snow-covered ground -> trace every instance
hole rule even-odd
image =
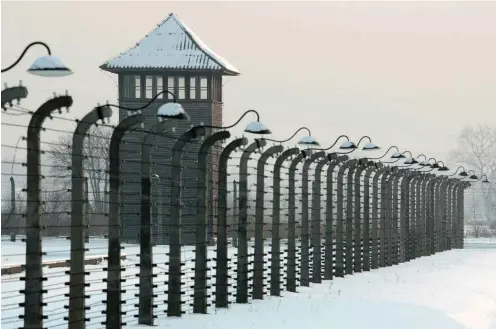
[[[342,329],[388,328],[401,329],[496,329],[496,241],[467,241],[465,250],[452,250],[391,267],[353,275],[305,288],[299,287],[297,294],[284,293],[284,298],[267,297],[262,301],[253,301],[247,305],[231,305],[228,310],[209,308],[210,315],[199,315],[187,314],[180,319],[166,317],[164,313],[166,306],[166,257],[167,247],[155,247],[157,296],[155,300],[158,327],[180,329],[220,329],[243,328],[300,329],[315,325],[319,328],[334,327]],[[62,307],[69,303],[64,295],[69,289],[63,284],[68,281],[64,268],[44,270],[48,280],[43,287],[48,288],[45,327],[67,328],[67,323],[62,319],[68,312]],[[18,317],[23,310],[17,304],[24,301],[19,292],[25,285],[20,279],[21,275],[2,276],[2,296],[1,327],[7,329],[22,327],[22,322]],[[123,251],[129,258],[122,263],[126,269],[123,273],[125,293],[123,310],[128,312],[124,318],[128,328],[136,329],[145,327],[136,325],[136,283],[138,246],[127,245]],[[91,297],[87,299],[89,323],[86,328],[102,328],[105,293],[101,292],[107,286],[103,281],[107,274],[101,270],[105,265],[86,266],[90,274],[86,281],[91,284],[86,290]],[[185,248],[183,255],[185,262],[186,311],[190,312],[193,270],[193,258],[192,248]],[[95,248],[105,250],[106,241],[93,241]],[[209,294],[213,293],[214,273],[210,273]],[[2,240],[2,262],[6,253],[15,251],[10,248],[5,248]],[[53,242],[53,251],[60,251],[62,247]],[[209,258],[213,259],[215,254],[213,248],[209,252]],[[230,257],[234,259],[235,250],[230,249]],[[215,265],[211,260],[210,269]],[[484,248],[471,248],[478,245]],[[17,248],[16,253],[24,252]]]
[[[16,242],[11,242],[9,236],[2,236],[1,244],[2,252],[1,263],[3,267],[25,264],[25,242],[21,241],[26,237],[22,236],[17,236]],[[70,240],[66,238],[44,238],[42,241],[42,250],[46,253],[43,257],[43,262],[61,261],[70,259]],[[107,240],[102,238],[94,238],[90,241],[91,243],[89,249],[86,253],[87,258],[106,256],[108,252],[108,247]]]

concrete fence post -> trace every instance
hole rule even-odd
[[[426,229],[427,237],[427,246],[426,250],[427,250],[426,256],[434,254],[434,237],[435,231],[434,227],[435,221],[435,186],[437,182],[437,178],[434,174],[433,177],[429,182],[427,186],[427,210],[428,208],[427,215]]]
[[[215,308],[228,308],[228,302],[229,275],[228,268],[228,250],[227,229],[228,225],[227,220],[227,200],[228,186],[227,181],[228,171],[228,163],[231,153],[233,152],[239,147],[247,145],[248,141],[246,138],[239,138],[230,142],[222,151],[219,158],[218,191],[217,239],[216,262]],[[232,209],[236,208],[235,202]]]
[[[266,145],[266,141],[263,139],[258,139],[247,147],[242,154],[239,167],[239,209],[238,232],[237,281],[236,303],[248,303],[248,239],[247,235],[248,205],[248,163],[251,155],[258,149],[262,148]]]
[[[284,151],[276,160],[274,165],[273,182],[273,198],[272,221],[272,239],[270,285],[270,294],[273,296],[280,296],[281,288],[281,246],[280,231],[281,203],[281,170],[283,163],[291,157],[296,155],[300,152],[300,148],[292,148]]]
[[[308,188],[309,180],[309,172],[310,166],[318,160],[326,157],[326,152],[321,151],[313,154],[306,159],[303,166],[302,175],[302,193],[301,198],[302,202],[302,206],[301,235],[300,233],[301,239],[301,278],[300,282],[301,286],[309,286],[310,281],[309,274],[309,186]]]
[[[207,209],[211,208],[208,193],[208,180],[207,159],[210,149],[218,142],[230,138],[230,131],[222,130],[206,137],[199,149],[197,157],[198,163],[197,192],[197,208],[195,240],[195,265],[194,288],[193,313],[207,314],[207,281],[208,261],[207,248],[208,244],[207,229],[209,223]]]
[[[322,169],[328,163],[337,159],[337,153],[330,153],[323,159],[318,162],[315,168],[315,172],[314,183],[312,187],[312,191],[311,228],[311,243],[313,247],[313,269],[311,281],[313,283],[321,283],[322,279],[322,275],[321,270],[322,266],[321,235],[321,208],[322,210],[321,200]]]
[[[451,250],[452,248],[452,240],[453,234],[452,236],[453,230],[452,231],[453,223],[453,211],[454,201],[453,197],[454,189],[456,185],[456,180],[454,179],[450,179],[448,185],[447,183],[446,199],[447,215],[446,213],[447,219],[446,236],[446,250]]]
[[[439,220],[438,218],[437,241],[437,252],[441,252],[445,250],[445,240],[446,234],[445,236],[446,226],[446,202],[447,186],[449,182],[448,177],[443,177],[443,179],[439,185],[437,199],[438,197]]]
[[[255,231],[254,260],[253,273],[253,299],[263,299],[264,291],[264,257],[265,253],[264,248],[264,204],[265,186],[265,167],[268,160],[270,158],[277,154],[282,152],[284,148],[280,145],[276,145],[268,148],[263,152],[258,161],[257,166],[256,204]]]
[[[452,210],[453,200],[452,195],[453,191],[453,187],[456,181],[455,179],[449,179],[448,181],[446,193],[446,201],[445,199],[446,207],[446,244],[445,249],[447,250],[451,250],[451,240],[452,236],[451,235],[452,231],[451,226],[452,228]]]
[[[459,236],[461,228],[462,223],[461,212],[462,207],[460,203],[461,203],[461,195],[464,191],[464,181],[459,180],[456,185],[454,192],[454,221],[452,231],[453,229],[453,248],[458,249],[460,248],[459,241]]]
[[[85,257],[85,213],[84,205],[83,186],[86,186],[85,193],[87,189],[87,181],[84,176],[83,162],[85,156],[83,151],[84,147],[84,140],[90,128],[100,120],[103,122],[105,118],[110,118],[112,114],[111,108],[107,106],[95,108],[83,117],[78,123],[72,138],[71,179],[71,238],[70,265],[69,308],[68,329],[83,329],[86,327],[85,306],[85,267],[84,263]]]
[[[89,190],[88,177],[84,177],[84,189],[83,187],[84,193],[84,241],[85,243],[89,243],[90,231],[90,209],[89,194]]]
[[[348,189],[346,201],[347,203],[347,213],[346,218],[344,212],[344,176],[347,169],[350,173],[352,168],[357,164],[358,160],[354,159],[346,162],[342,165],[338,171],[337,178],[337,189],[336,193],[337,195],[336,230],[336,251],[335,274],[336,277],[344,277],[345,273],[344,252],[345,247],[344,245],[346,234],[345,220],[348,219],[349,213],[352,209],[352,184],[352,180],[348,179],[348,183],[347,185]],[[349,253],[349,246],[346,246],[346,253]],[[349,201],[351,204],[348,204]]]
[[[404,263],[407,257],[406,252],[408,241],[408,235],[410,231],[410,181],[412,177],[411,173],[407,170],[403,170],[403,173],[401,181],[399,184],[400,201],[399,210],[399,224],[398,245],[397,243],[398,251],[398,257],[397,259],[398,263]]]
[[[154,317],[153,314],[153,261],[152,238],[151,209],[151,161],[152,163],[151,148],[156,136],[164,132],[169,121],[163,121],[153,126],[150,132],[146,133],[141,144],[141,188],[140,221],[140,248],[139,281],[139,303],[138,322],[139,324],[152,326]]]
[[[413,177],[411,177],[409,188],[409,208],[410,212],[408,220],[409,220],[409,224],[407,236],[406,253],[406,262],[416,258],[417,243],[416,240],[417,232],[418,232],[417,228],[419,216],[419,204],[418,200],[419,196],[417,190],[420,185],[420,183],[422,176],[416,171],[414,175],[412,172]]]
[[[388,255],[388,223],[390,215],[391,204],[390,195],[390,190],[388,187],[391,177],[394,172],[394,168],[390,168],[390,173],[384,173],[381,178],[380,187],[380,207],[379,238],[380,242],[379,265],[381,267],[387,266],[390,255]]]
[[[296,196],[295,177],[298,164],[304,159],[311,154],[311,150],[304,150],[291,161],[289,168],[288,202],[288,228],[287,249],[288,247],[287,256],[287,267],[286,286],[286,290],[290,292],[296,292],[296,216]]]
[[[368,163],[367,159],[360,159],[355,170],[353,179],[354,185],[354,194],[353,227],[353,236],[352,234],[353,242],[353,268],[352,272],[362,272],[362,254],[363,256],[362,248],[365,244],[365,239],[363,238],[362,221],[363,218],[362,213],[362,193],[361,189],[362,183],[362,174],[367,168]],[[368,188],[366,186],[363,190],[368,192]]]
[[[354,164],[349,166],[346,178],[346,211],[344,227],[344,268],[345,274],[353,274],[354,240],[353,242],[354,230],[354,195],[353,191],[354,183],[354,173],[357,168],[358,170],[358,160],[350,160],[355,162]]]
[[[25,287],[24,292],[25,297],[24,304],[24,315],[22,315],[24,322],[24,328],[28,329],[43,328],[43,307],[47,304],[43,302],[43,280],[42,257],[43,253],[42,248],[42,236],[40,207],[42,202],[40,193],[41,189],[41,171],[40,160],[42,152],[40,148],[40,134],[43,129],[42,125],[46,119],[55,111],[72,105],[73,101],[70,96],[58,96],[45,102],[33,113],[28,126],[27,133],[27,185],[26,190],[27,194],[26,233]],[[81,239],[84,232],[81,227]],[[2,105],[4,101],[2,98]]]
[[[121,141],[126,132],[132,128],[144,122],[144,116],[141,114],[135,114],[121,121],[116,127],[111,137],[109,149],[109,201],[110,205],[109,210],[108,235],[108,256],[107,279],[106,318],[106,329],[120,329],[122,326],[122,304],[121,251],[121,234],[120,199],[120,188],[121,184],[120,177],[120,149]]]
[[[239,206],[238,189],[239,191],[238,185],[239,183],[235,180],[233,180],[233,188],[232,205],[233,209],[232,222],[230,226],[230,230],[227,232],[227,236],[231,236],[232,238],[232,243],[233,247],[237,248],[238,247],[237,226],[237,221],[239,214],[238,215]]]
[[[420,219],[418,227],[419,228],[418,243],[419,248],[418,253],[418,257],[426,256],[426,243],[427,239],[426,230],[426,226],[428,210],[428,202],[427,185],[432,176],[429,174],[422,173],[423,178],[421,183],[420,196]]]
[[[406,262],[408,258],[408,251],[410,239],[410,231],[412,219],[411,212],[412,214],[410,200],[411,200],[410,191],[410,186],[412,178],[414,177],[414,173],[408,171],[404,171],[403,178],[400,184],[400,194],[401,198],[400,203],[400,209],[399,232],[399,257],[398,262],[401,263]]]
[[[390,199],[392,203],[390,211],[389,227],[388,231],[389,235],[389,258],[388,265],[397,265],[399,256],[399,231],[398,233],[399,225],[399,187],[400,181],[403,177],[403,171],[399,170],[392,176],[390,181],[391,195]]]
[[[338,166],[349,159],[347,155],[343,155],[338,157],[330,163],[327,169],[326,202],[325,232],[324,253],[324,280],[330,280],[333,278],[334,262],[333,258],[334,241],[333,226],[336,219],[334,215],[334,205],[339,203],[334,201],[334,169]],[[338,155],[334,153],[334,155]]]
[[[14,177],[10,176],[10,188],[11,192],[10,207],[10,212],[8,222],[11,222],[12,218],[17,215],[16,214],[16,187]],[[19,232],[19,227],[12,229],[11,236],[11,241],[14,242],[16,241],[16,236]]]
[[[365,170],[363,182],[364,187],[363,200],[363,250],[362,271],[370,271],[371,267],[370,256],[371,242],[370,225],[371,227],[370,200],[370,179],[376,168],[376,164],[374,163]]]
[[[381,232],[381,227],[379,227],[379,222],[382,222],[382,216],[384,211],[382,207],[384,206],[382,199],[383,191],[379,191],[379,187],[381,187],[382,183],[382,177],[387,175],[391,169],[390,167],[381,167],[376,173],[373,178],[372,189],[372,212],[371,230],[371,269],[377,269],[379,266],[379,261],[383,240]]]
[[[172,149],[170,196],[171,194],[170,203],[171,207],[170,212],[169,259],[169,266],[167,316],[181,317],[182,313],[182,270],[181,272],[182,264],[181,250],[182,248],[182,237],[181,228],[182,224],[181,217],[182,208],[181,201],[182,187],[181,189],[182,167],[182,155],[184,148],[196,138],[205,136],[206,132],[206,127],[200,126],[194,126],[182,134],[175,143]]]

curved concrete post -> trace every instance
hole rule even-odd
[[[15,100],[19,105],[22,98],[23,99],[27,98],[28,94],[28,92],[27,88],[21,85],[12,87],[7,87],[5,84],[5,90],[4,88],[1,92],[1,105],[2,109],[6,110],[8,105],[12,107]],[[20,83],[21,84],[22,80]]]
[[[379,256],[383,242],[380,228],[378,222],[383,220],[381,220],[383,212],[382,207],[383,206],[382,199],[382,190],[379,194],[379,188],[382,182],[382,177],[387,176],[391,169],[390,167],[381,167],[376,173],[373,178],[372,208],[371,237],[371,269],[377,269],[379,266]]]
[[[237,283],[236,303],[248,303],[248,239],[247,235],[248,205],[248,164],[250,157],[257,149],[262,148],[266,145],[266,141],[263,139],[258,139],[247,147],[242,153],[239,168],[239,206],[238,229]]]
[[[404,170],[399,170],[394,173],[389,182],[390,184],[390,199],[392,203],[388,225],[389,256],[388,263],[389,266],[398,264],[399,252],[399,210],[399,181],[403,178]]]
[[[263,299],[264,291],[264,257],[265,253],[264,250],[264,196],[267,192],[265,190],[265,168],[267,160],[277,154],[282,152],[284,148],[280,145],[276,145],[268,148],[263,152],[258,161],[257,168],[256,208],[255,227],[254,263],[253,268],[253,299]]]
[[[446,199],[449,181],[447,177],[443,177],[443,179],[439,185],[438,189],[438,193],[437,197],[439,205],[438,207],[439,213],[438,225],[437,236],[437,251],[440,252],[445,251],[446,245]]]
[[[362,228],[362,201],[361,199],[362,195],[361,188],[362,184],[361,180],[362,174],[367,168],[367,159],[360,159],[357,168],[356,168],[352,178],[354,184],[353,221],[352,225],[353,225],[352,239],[353,247],[353,272],[362,272],[362,246],[366,244],[362,236],[363,231]],[[363,189],[368,192],[367,188]]]
[[[272,221],[271,268],[270,281],[270,294],[273,296],[280,296],[281,288],[281,251],[280,247],[281,241],[280,237],[281,195],[281,170],[283,163],[291,157],[296,155],[300,152],[300,148],[292,148],[284,151],[276,160],[274,165],[273,182],[273,198]]]
[[[43,283],[42,256],[43,254],[41,241],[42,239],[42,230],[40,226],[40,206],[42,202],[40,194],[41,188],[41,173],[40,160],[42,151],[40,149],[40,134],[43,129],[42,125],[47,118],[55,111],[65,107],[70,107],[74,100],[69,96],[58,96],[42,104],[31,117],[27,131],[27,161],[26,166],[27,170],[26,231],[26,260],[25,277],[24,328],[43,328]]]
[[[89,130],[94,125],[100,120],[103,122],[105,118],[110,118],[112,114],[111,108],[107,106],[102,107],[97,107],[85,115],[83,119],[79,121],[74,132],[72,142],[72,159],[71,168],[72,172],[71,191],[71,226],[70,275],[69,298],[69,310],[68,327],[71,329],[84,329],[86,325],[85,316],[85,250],[84,231],[87,230],[85,221],[84,208],[84,203],[83,188],[85,180],[84,176],[83,161],[85,156],[83,150],[85,137]]]
[[[432,229],[432,239],[431,246],[432,244],[432,249],[431,253],[434,254],[438,252],[439,232],[440,217],[441,211],[441,206],[439,196],[440,186],[442,185],[443,177],[438,176],[434,184],[432,193],[433,193],[433,206]]]
[[[446,227],[446,250],[451,250],[452,248],[452,238],[453,212],[453,208],[454,204],[453,197],[454,188],[456,183],[456,179],[449,179],[448,181],[446,195],[446,221],[447,219]]]
[[[208,180],[207,159],[210,149],[218,142],[230,138],[230,131],[223,130],[212,134],[205,138],[198,152],[198,170],[197,193],[197,211],[195,239],[195,267],[194,290],[193,313],[198,313],[207,314],[207,282],[208,260],[207,249],[208,241],[207,234],[208,222],[207,211],[210,201],[208,197],[208,188],[207,190]]]
[[[445,235],[445,250],[450,250],[451,248],[451,239],[452,211],[452,194],[453,186],[455,181],[454,180],[450,178],[446,186],[445,197],[446,220]]]
[[[314,181],[312,188],[311,225],[311,244],[313,248],[312,254],[313,254],[312,274],[311,281],[313,283],[321,283],[322,279],[322,273],[321,266],[322,268],[321,233],[321,196],[322,170],[325,165],[332,161],[330,153],[327,156],[319,160],[315,168]]]
[[[140,223],[140,257],[139,288],[139,304],[138,323],[144,325],[153,325],[153,262],[151,208],[151,197],[152,193],[151,182],[151,169],[150,165],[152,161],[151,150],[154,141],[157,135],[165,131],[168,121],[162,121],[153,126],[150,132],[145,133],[141,146],[141,200]]]
[[[398,244],[399,252],[399,257],[398,262],[401,263],[405,262],[408,258],[408,251],[410,239],[411,214],[412,214],[410,200],[411,200],[410,191],[410,186],[411,180],[415,175],[412,171],[405,170],[400,185],[400,203],[399,226],[399,246]]]
[[[288,206],[288,234],[287,243],[288,247],[287,256],[287,266],[286,289],[290,292],[296,292],[296,209],[297,211],[296,203],[296,199],[295,176],[297,167],[300,162],[308,156],[311,155],[311,151],[303,151],[293,159],[289,167]]]
[[[414,239],[413,244],[414,251],[413,256],[414,259],[422,256],[422,238],[423,226],[424,210],[423,206],[424,200],[423,186],[426,179],[426,176],[420,173],[416,181],[415,192],[415,227],[415,235]]]
[[[460,193],[458,202],[459,210],[459,222],[458,237],[458,242],[459,248],[463,249],[464,247],[464,226],[465,228],[464,221],[464,194],[465,190],[471,186],[471,184],[467,182],[465,182],[461,190],[460,188]]]
[[[388,265],[391,255],[388,253],[389,249],[389,225],[388,223],[390,220],[392,205],[392,201],[390,195],[390,190],[389,186],[390,180],[394,178],[392,176],[397,168],[391,167],[390,169],[391,171],[382,175],[380,185],[381,189],[380,214],[380,227],[379,231],[380,249],[379,266],[384,267]]]
[[[333,227],[335,219],[334,214],[334,186],[333,181],[334,172],[335,168],[341,164],[349,159],[347,155],[342,155],[330,163],[327,169],[326,204],[325,233],[324,258],[324,280],[331,280],[334,274],[333,271],[334,268],[333,255],[334,244]]]
[[[121,310],[122,306],[121,251],[120,230],[121,232],[120,203],[120,187],[121,183],[120,176],[120,147],[122,138],[128,130],[144,122],[145,118],[142,114],[135,114],[121,121],[116,127],[111,137],[109,149],[109,202],[108,241],[108,252],[106,314],[106,328],[113,329],[118,329],[122,327],[122,314]]]
[[[343,242],[346,234],[344,221],[349,218],[349,214],[352,210],[352,180],[348,178],[347,190],[347,215],[345,220],[344,209],[344,175],[346,170],[352,171],[350,170],[359,162],[355,158],[344,163],[340,168],[337,175],[337,192],[336,190],[337,198],[336,231],[336,252],[335,275],[337,277],[344,277],[345,272],[344,255],[344,251],[345,247]],[[348,254],[350,246],[346,246],[347,252]],[[351,202],[351,207],[348,203]]]
[[[432,255],[434,252],[434,230],[435,212],[434,214],[435,208],[435,186],[437,182],[437,178],[434,174],[432,178],[428,181],[426,188],[426,202],[427,206],[426,227],[426,256]]]
[[[218,203],[217,226],[217,239],[216,262],[215,307],[218,308],[228,308],[228,302],[229,275],[228,270],[228,250],[227,229],[228,225],[227,220],[227,192],[228,188],[227,184],[228,168],[228,161],[232,152],[233,152],[239,147],[247,145],[248,141],[246,138],[239,138],[232,141],[224,148],[219,157],[218,175]]]
[[[375,169],[375,165],[368,167],[365,171],[363,183],[364,187],[363,200],[363,250],[362,271],[370,271],[371,267],[370,256],[371,238],[370,229],[370,221],[371,217],[370,210],[370,178]]]
[[[454,190],[454,194],[455,204],[454,206],[455,210],[453,230],[453,240],[454,247],[452,248],[459,249],[463,249],[464,221],[463,217],[464,213],[464,193],[465,189],[469,187],[470,183],[459,180],[456,184]]]
[[[318,160],[326,157],[326,152],[321,151],[313,154],[306,159],[303,166],[302,175],[302,193],[301,197],[302,207],[301,234],[300,233],[301,266],[300,271],[301,275],[300,282],[301,286],[309,286],[310,281],[309,278],[309,186],[308,188],[309,180],[309,172],[310,166]]]
[[[417,225],[418,225],[420,213],[420,204],[419,200],[420,188],[422,177],[419,172],[415,172],[414,176],[411,178],[409,188],[409,205],[410,209],[409,224],[407,239],[406,251],[407,255],[406,258],[406,262],[416,258],[417,243],[417,239],[416,239],[418,231]]]
[[[458,212],[458,195],[460,187],[463,182],[459,179],[454,179],[454,181],[452,191],[452,214],[451,218],[452,222],[451,229],[451,247],[452,249],[456,249],[458,248],[456,238],[457,238],[457,234]]]
[[[464,182],[460,180],[455,184],[453,194],[453,198],[454,202],[453,209],[454,214],[453,217],[452,234],[453,238],[453,248],[456,249],[460,248],[458,241],[460,226],[461,219],[460,216],[460,210],[461,208],[460,201],[461,194],[464,189]]]
[[[182,246],[181,239],[181,226],[182,228],[181,215],[182,210],[181,203],[182,154],[184,147],[198,137],[206,136],[206,128],[202,126],[196,126],[183,133],[178,139],[172,149],[172,161],[170,193],[170,203],[171,207],[170,211],[169,262],[168,295],[168,301],[167,316],[181,317],[182,313],[182,294],[181,269],[182,265],[181,250]]]
[[[428,182],[431,178],[430,174],[421,173],[422,177],[420,184],[419,199],[420,203],[419,210],[419,221],[417,226],[418,228],[417,253],[417,257],[425,256],[426,242],[426,230],[427,208],[427,194],[426,187]]]

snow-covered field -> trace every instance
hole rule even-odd
[[[247,305],[231,305],[228,311],[210,308],[209,315],[187,314],[180,319],[168,318],[164,315],[166,295],[166,247],[155,247],[157,296],[155,300],[158,327],[180,329],[218,329],[245,328],[298,329],[314,326],[321,328],[333,327],[343,329],[387,328],[402,329],[455,329],[459,328],[476,329],[496,329],[496,241],[466,240],[466,250],[452,250],[391,267],[353,275],[305,288],[299,287],[297,294],[284,293],[284,298],[266,297],[265,301],[253,301]],[[49,279],[43,287],[48,288],[45,327],[66,329],[67,325],[63,318],[68,312],[62,307],[69,303],[64,295],[69,289],[63,284],[68,281],[64,268],[56,268],[43,271]],[[2,296],[1,327],[7,329],[22,327],[22,322],[18,317],[23,310],[17,305],[24,301],[19,292],[24,286],[19,275],[2,276]],[[102,328],[105,293],[101,292],[107,286],[103,281],[107,274],[101,270],[105,265],[86,266],[90,274],[86,281],[91,285],[86,289],[91,297],[87,299],[89,323],[86,328]],[[136,325],[136,284],[138,246],[127,245],[123,251],[129,258],[122,263],[126,270],[122,275],[126,280],[122,287],[126,289],[123,310],[129,312],[123,317],[128,327],[134,329],[144,327]],[[190,310],[193,270],[193,254],[191,248],[186,248],[182,254],[185,261],[186,312]],[[20,255],[24,250],[4,248],[6,242],[2,240],[2,263],[6,254],[16,252]],[[105,254],[106,241],[92,241],[93,245]],[[43,242],[53,244],[53,252],[62,250],[62,242]],[[212,272],[209,285],[212,295],[214,279]],[[215,258],[213,248],[209,253],[209,258]],[[230,250],[230,257],[234,258],[235,250]],[[68,258],[68,249],[62,259]],[[212,259],[210,267],[215,266]]]

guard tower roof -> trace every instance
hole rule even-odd
[[[224,75],[235,76],[241,74],[238,70],[226,60],[207,47],[194,32],[183,23],[176,14],[172,13],[155,28],[133,47],[110,60],[99,67],[103,70],[115,73],[122,71],[153,70],[187,70],[220,71]]]

